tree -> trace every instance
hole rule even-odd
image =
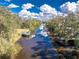
[[[27,19],[29,20],[25,20],[21,23],[23,24],[22,27],[23,28],[29,28],[32,34],[34,34],[35,30],[40,26],[41,22],[39,20],[33,19]]]
[[[14,29],[19,28],[21,28],[21,23],[22,25],[21,20],[17,15],[13,14],[11,13],[13,12],[8,11],[10,10],[5,7],[1,7],[0,5],[0,58],[3,57],[1,58],[6,57],[8,58],[9,56],[9,58],[13,55],[17,54],[20,50],[20,46],[19,45],[14,43],[9,40],[12,40],[13,39],[11,35],[12,35]]]
[[[78,46],[77,47],[79,47],[78,40],[79,39],[79,21],[78,18],[79,18],[79,16],[77,14],[70,13],[68,16],[65,17],[57,17],[55,19],[53,19],[51,21],[47,22],[47,27],[51,29],[53,26],[54,30],[53,32],[55,37],[58,37],[61,38],[61,37],[64,38],[67,42],[68,40],[75,40],[76,41],[77,40],[77,44]],[[52,34],[52,31],[51,34]],[[51,28],[50,27],[51,27]]]

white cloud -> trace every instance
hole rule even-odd
[[[40,9],[43,13],[50,13],[54,15],[57,15],[57,10],[49,5],[45,4],[41,6]]]
[[[79,12],[79,0],[76,2],[67,2],[60,6],[61,9],[63,13],[75,12],[73,13]]]
[[[36,13],[32,12],[31,15],[32,18],[38,19],[39,15],[40,14]]]
[[[46,21],[53,18],[53,15],[51,14],[45,14],[41,12],[40,13],[36,13],[25,10],[23,10],[19,12],[19,16],[25,19],[29,19],[32,18],[37,19],[42,21]]]
[[[79,0],[77,1],[76,12],[79,12]]]
[[[19,16],[23,18],[28,18],[30,15],[31,14],[30,11],[28,11],[24,9],[19,12]]]
[[[8,8],[15,8],[19,7],[19,6],[12,3],[13,4],[8,5]]]
[[[60,7],[62,11],[62,12],[66,13],[71,12],[76,12],[76,7],[77,3],[73,2],[66,2],[66,3],[60,6]]]
[[[31,4],[31,6],[29,2],[29,4],[25,4],[21,7],[24,8],[19,12],[19,16],[25,19],[35,18],[36,19],[43,21],[48,21],[48,20],[53,18],[57,16],[58,15],[59,16],[63,16],[64,17],[68,15],[64,13],[56,10],[56,9],[46,4],[45,4],[39,7],[41,8],[38,8],[42,11],[38,13],[28,11],[28,9],[32,8],[33,7],[35,6]],[[63,5],[64,5],[64,4],[63,3]],[[69,8],[69,10],[70,10],[70,9]]]
[[[29,9],[33,7],[34,7],[34,5],[30,3],[26,3],[28,4],[23,4],[22,8],[25,9]]]
[[[20,17],[26,19],[34,18],[37,19],[38,17],[38,13],[31,12],[26,10],[27,9],[24,9],[20,11],[19,14]]]
[[[57,16],[63,16],[63,13],[59,11],[57,14],[59,15]]]
[[[65,17],[69,15],[65,13],[59,11],[57,14],[59,16]]]
[[[45,21],[46,21],[53,18],[57,15],[57,10],[49,5],[45,4],[41,6],[40,7],[41,12],[39,14],[39,19]]]
[[[44,21],[46,21],[53,18],[55,16],[50,13],[46,13],[40,12],[39,14],[39,18],[38,16],[39,20]]]
[[[33,18],[41,20],[46,21],[53,18],[53,17],[57,15],[57,12],[55,8],[53,8],[50,6],[46,4],[45,4],[39,7],[41,8],[38,8],[42,11],[38,13],[28,11],[28,9],[32,8],[33,7],[35,6],[33,5],[29,3],[30,4],[25,4],[21,7],[24,9],[19,12],[19,16],[25,19],[26,17],[26,19],[31,18]]]

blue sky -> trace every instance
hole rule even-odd
[[[58,15],[61,16],[67,16],[69,12],[79,12],[79,0],[0,0],[0,5],[8,7],[12,12],[17,14],[19,16],[23,18],[32,18],[30,17],[43,20],[51,19],[56,16]]]
[[[8,0],[0,0],[0,5],[8,6],[8,5],[12,3],[20,6],[19,8],[10,9],[14,12],[19,12],[22,8],[20,7],[24,4],[29,3],[34,4],[36,7],[33,8],[32,9],[28,9],[32,12],[39,12],[40,10],[36,8],[37,7],[38,7],[42,6],[40,5],[47,4],[57,9],[58,10],[60,10],[60,5],[61,5],[66,2],[70,1],[71,2],[77,2],[79,0],[12,0],[9,2],[6,1]]]

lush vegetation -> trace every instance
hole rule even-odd
[[[8,8],[0,6],[0,56],[6,56],[5,55],[9,57],[10,57],[17,54],[20,50],[21,48],[18,44],[14,43],[14,39],[15,40],[13,36],[13,33],[15,29],[25,29],[29,28],[32,33],[33,33],[36,28],[40,25],[40,21],[34,20],[35,19],[31,20],[21,20],[21,18],[17,16],[17,15],[12,13]],[[0,58],[1,58],[2,57],[0,57]],[[3,57],[3,59],[4,59],[4,58]]]
[[[30,29],[31,33],[33,34],[36,28],[39,27],[41,22],[37,20],[33,19],[29,20],[31,19],[25,20],[24,20],[19,17],[15,14],[12,13],[8,8],[4,7],[0,7],[0,56],[6,56],[4,55],[11,57],[13,55],[15,55],[20,51],[21,47],[19,45],[12,41],[14,41],[15,40],[12,35],[13,35],[14,30],[17,29],[28,29],[26,28]],[[46,23],[47,28],[49,28],[51,33],[51,36],[53,36],[53,38],[64,38],[66,41],[70,39],[78,40],[79,39],[79,15],[78,14],[74,14],[72,13],[68,15],[69,16],[63,17],[57,16],[57,17],[53,19],[46,22]],[[76,47],[79,47],[79,44],[77,44],[78,46]],[[76,41],[78,42],[79,42],[79,41]]]
[[[18,52],[20,49],[19,45],[12,43],[11,40],[13,39],[12,36],[12,31],[17,28],[21,28],[20,24],[21,26],[21,22],[20,20],[19,22],[20,18],[10,12],[7,8],[3,7],[0,7],[0,54],[1,56],[5,55],[9,56],[14,55],[17,53],[18,53]]]
[[[41,22],[41,21],[33,19],[29,20],[30,19],[26,20],[23,20],[22,24],[22,28],[25,28],[23,29],[28,28],[29,28],[32,34],[34,34],[35,30],[40,26]]]
[[[77,45],[78,45],[77,47],[79,47],[79,46],[78,42],[79,42],[78,39],[79,41],[79,15],[78,14],[74,14],[72,13],[70,14],[66,17],[59,17],[59,16],[53,19],[48,22],[47,23],[47,27],[50,29],[51,33],[52,36],[59,39],[60,38],[62,38],[66,40],[66,41],[71,39],[77,41]],[[52,32],[53,32],[53,33],[52,34]]]

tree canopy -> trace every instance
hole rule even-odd
[[[54,28],[54,29],[53,33],[51,32],[52,35],[54,32],[54,36],[57,37],[61,38],[61,37],[65,39],[67,41],[68,40],[79,40],[79,18],[78,20],[79,16],[77,14],[71,13],[69,14],[67,14],[69,15],[65,17],[61,17],[57,16],[57,17],[53,19],[48,22],[47,21],[47,26],[49,29]],[[78,45],[79,48],[79,44],[76,45]],[[77,42],[78,44],[79,41]]]
[[[11,12],[8,8],[0,6],[0,55],[5,55],[3,54],[9,55],[13,55],[14,53],[14,55],[20,51],[20,46],[18,44],[12,43],[14,42],[10,40],[15,40],[12,36],[15,29],[25,29],[29,28],[32,33],[34,32],[36,28],[40,25],[40,21],[34,19],[32,20],[28,19],[30,20],[23,20],[19,17],[17,17],[19,16]]]

